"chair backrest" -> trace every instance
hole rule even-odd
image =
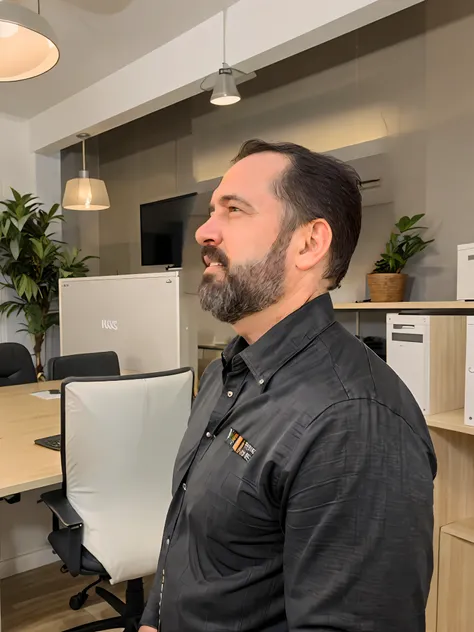
[[[6,386],[33,383],[37,381],[36,371],[30,354],[26,347],[18,343],[10,342],[5,343],[0,343],[0,386]]]
[[[180,369],[164,373],[122,376],[115,378],[86,378],[65,380],[62,385],[62,452],[63,482],[66,496],[84,521],[83,545],[97,558],[107,571],[113,583],[150,575],[156,571],[165,519],[171,499],[172,476],[175,457],[186,429],[191,407],[194,377],[192,369]]]
[[[115,376],[120,375],[120,369],[119,360],[116,352],[112,351],[87,353],[55,357],[49,360],[47,366],[47,376],[49,380],[61,380],[70,377],[86,377]]]

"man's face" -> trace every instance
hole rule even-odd
[[[203,262],[206,267],[199,290],[200,301],[204,310],[209,311],[221,321],[234,324],[246,316],[262,311],[278,301],[285,292],[286,253],[292,237],[289,231],[281,230],[285,211],[282,202],[275,196],[274,185],[289,164],[284,156],[268,152],[249,156],[238,162],[229,170],[212,196],[210,219],[196,231],[196,239],[202,247]]]

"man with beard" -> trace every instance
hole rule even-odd
[[[335,320],[329,291],[339,286],[346,273],[360,233],[361,199],[357,174],[345,164],[293,144],[270,144],[256,140],[246,142],[212,197],[209,220],[196,232],[206,267],[199,293],[203,308],[234,327],[237,336],[204,374],[175,466],[172,503],[167,517],[157,575],[142,619],[143,631],[158,629],[162,632],[310,632],[424,632],[425,608],[432,571],[433,484],[437,464],[425,420],[412,395],[390,368]]]

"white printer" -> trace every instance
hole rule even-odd
[[[466,364],[466,316],[443,316],[387,314],[387,362],[407,385],[425,415],[430,415],[462,408],[464,401],[464,383],[462,378]]]
[[[474,243],[458,245],[457,272],[457,300],[462,300],[466,301],[470,300],[474,300]]]

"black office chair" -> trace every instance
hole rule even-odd
[[[163,373],[99,378],[72,378],[62,382],[61,413],[61,459],[63,475],[63,488],[42,494],[41,498],[53,513],[53,531],[49,536],[49,541],[71,575],[98,575],[99,579],[70,599],[70,606],[76,611],[86,602],[88,590],[101,581],[109,581],[112,585],[127,581],[126,603],[104,588],[96,588],[97,594],[116,610],[119,616],[78,626],[67,632],[95,632],[119,628],[128,632],[137,632],[144,607],[144,590],[142,578],[155,574],[160,550],[160,541],[171,497],[173,464],[188,422],[193,389],[193,370],[184,368]]]
[[[105,352],[101,352],[77,354],[57,357],[50,359],[47,364],[47,376],[49,380],[62,380],[69,377],[97,377],[116,376],[120,375],[120,368],[118,356],[114,351],[109,351]]]
[[[7,386],[32,383],[37,382],[37,377],[35,368],[30,354],[26,347],[18,343],[10,342],[5,343],[0,343],[0,386]]]

